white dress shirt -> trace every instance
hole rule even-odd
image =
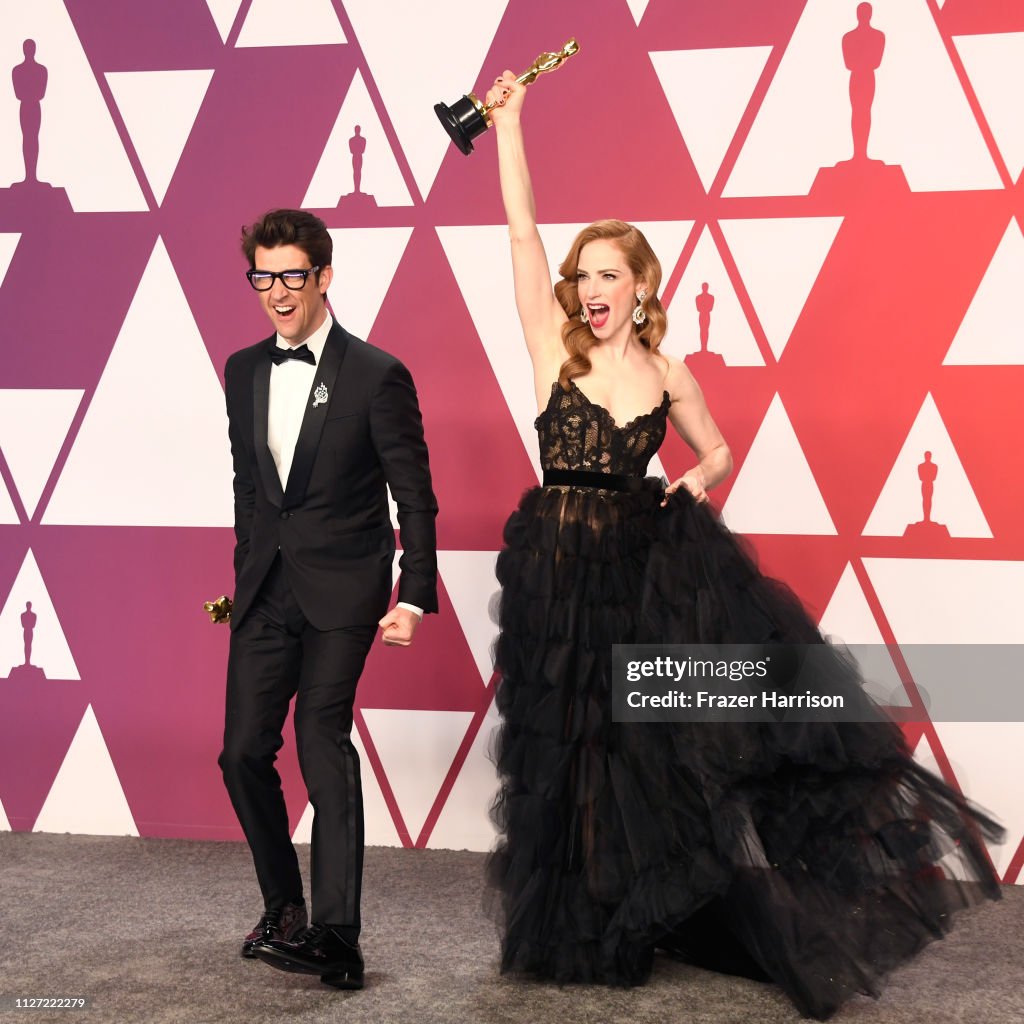
[[[287,489],[287,482],[306,405],[329,332],[334,323],[328,313],[322,325],[304,342],[316,359],[317,366],[293,358],[272,366],[270,376],[268,427],[268,444],[278,471],[282,489]],[[294,347],[278,334],[275,345],[284,351]]]
[[[268,423],[268,444],[278,472],[282,489],[286,489],[296,445],[307,403],[327,339],[334,322],[328,313],[322,325],[307,338],[305,343],[316,359],[316,366],[297,359],[291,359],[272,365],[270,375]],[[422,608],[400,601],[397,606],[412,611],[422,618]],[[276,340],[276,347],[287,350],[294,347],[278,334]]]

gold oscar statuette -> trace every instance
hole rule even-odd
[[[229,622],[231,615],[233,603],[231,598],[226,596],[222,596],[214,601],[206,601],[203,606],[205,612],[209,614],[211,622],[216,624]]]
[[[441,102],[434,106],[435,113],[448,134],[462,153],[467,155],[473,151],[472,140],[492,126],[490,112],[495,104],[485,105],[471,92],[455,102],[450,106]],[[570,38],[559,53],[546,52],[539,55],[530,66],[515,80],[521,85],[531,85],[539,75],[557,69],[571,56],[578,52],[579,46],[575,38]]]

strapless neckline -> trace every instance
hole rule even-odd
[[[661,402],[648,412],[639,414],[621,426],[616,423],[615,419],[606,407],[591,400],[587,394],[576,384],[575,380],[570,380],[570,390],[574,390],[577,394],[588,406],[604,415],[612,430],[624,432],[630,430],[642,421],[667,411],[667,407],[671,404],[669,392],[664,390]],[[551,410],[551,403],[554,397],[561,388],[560,382],[556,381],[552,384],[551,395],[547,407],[537,417],[538,421]]]

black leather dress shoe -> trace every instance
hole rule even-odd
[[[307,925],[308,920],[306,906],[302,904],[290,904],[269,910],[264,913],[255,927],[244,939],[241,950],[241,956],[245,958],[254,958],[254,948],[265,941],[276,940],[288,941],[296,937]]]
[[[271,940],[257,945],[253,951],[255,956],[272,967],[285,971],[319,975],[322,983],[343,989],[359,989],[363,988],[364,963],[359,946],[350,944],[328,925],[314,924],[293,941]]]

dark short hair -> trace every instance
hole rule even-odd
[[[312,266],[326,267],[332,264],[333,242],[324,222],[319,218],[303,210],[287,209],[276,209],[268,212],[250,226],[242,228],[241,247],[251,269],[255,267],[255,251],[256,247],[271,248],[288,245],[294,245],[305,253]]]

